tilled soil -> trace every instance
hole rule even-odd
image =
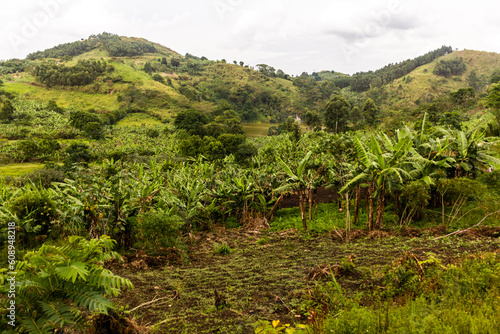
[[[185,254],[175,249],[161,250],[154,257],[139,251],[124,258],[126,263],[110,265],[114,272],[130,279],[136,287],[114,300],[130,310],[141,306],[129,314],[138,325],[157,333],[253,333],[252,323],[259,319],[276,320],[290,324],[307,322],[306,309],[304,302],[314,285],[331,279],[331,271],[346,293],[354,293],[366,289],[374,289],[377,284],[377,274],[394,261],[409,252],[419,259],[424,259],[431,253],[441,259],[444,264],[451,263],[465,255],[483,252],[499,252],[500,227],[484,227],[468,231],[460,235],[435,239],[446,234],[446,228],[438,226],[432,229],[422,230],[408,228],[398,231],[387,230],[370,232],[365,230],[353,230],[347,238],[344,230],[318,236],[303,235],[293,230],[274,233],[217,228],[208,233],[199,233],[188,241],[189,249]],[[227,244],[232,250],[229,255],[218,254],[214,250],[219,244]],[[355,270],[346,273],[341,265],[351,261]]]

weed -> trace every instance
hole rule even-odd
[[[228,255],[232,253],[233,251],[228,245],[224,243],[225,244],[219,244],[215,245],[215,250],[214,250],[216,254],[224,255]]]

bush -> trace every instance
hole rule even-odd
[[[72,164],[77,163],[81,163],[85,166],[88,166],[88,164],[93,158],[93,156],[89,150],[89,146],[85,144],[79,143],[74,143],[67,147],[65,151],[68,156],[64,160],[64,165],[65,169],[71,168]]]
[[[24,184],[33,183],[46,188],[50,188],[53,182],[63,182],[65,178],[64,173],[60,170],[52,168],[44,168],[25,175],[22,178],[21,182]]]
[[[146,135],[151,138],[157,138],[160,134],[159,130],[155,129],[149,129],[146,131]]]
[[[28,187],[22,195],[20,195],[11,202],[6,205],[11,214],[17,217],[18,225],[21,229],[19,236],[19,242],[24,245],[30,247],[37,245],[39,241],[45,239],[49,235],[52,230],[52,223],[58,216],[55,203],[50,197],[46,190]]]
[[[180,218],[172,210],[164,212],[162,211],[150,211],[140,214],[137,218],[137,222],[135,228],[136,240],[140,247],[147,250],[156,250],[160,247],[178,247],[180,242],[179,243],[180,232],[183,224]]]

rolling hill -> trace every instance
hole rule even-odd
[[[47,50],[34,52],[25,59],[0,62],[0,73],[4,91],[26,99],[44,103],[55,101],[58,106],[106,113],[118,110],[129,112],[144,112],[161,120],[169,120],[180,111],[192,108],[207,113],[222,109],[234,109],[244,121],[282,122],[290,115],[302,114],[306,110],[321,110],[333,94],[343,94],[353,106],[362,107],[367,98],[372,98],[382,112],[380,117],[390,117],[392,110],[406,113],[438,100],[448,97],[450,93],[462,88],[473,87],[479,97],[483,96],[492,80],[500,72],[500,54],[468,50],[450,52],[452,47],[444,47],[417,58],[390,65],[373,72],[357,73],[351,76],[333,71],[325,71],[293,77],[264,64],[251,68],[242,62],[231,64],[223,60],[214,61],[188,54],[183,56],[168,48],[141,38],[119,36],[104,32],[84,40],[59,45]],[[457,60],[464,69],[459,75],[442,75],[436,73],[435,68]],[[102,66],[101,71],[91,78],[86,76],[91,66]]]

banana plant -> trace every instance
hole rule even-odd
[[[377,200],[376,213],[376,224],[380,229],[383,225],[383,217],[386,193],[391,191],[397,184],[401,184],[407,179],[411,178],[410,174],[402,167],[409,163],[409,156],[412,146],[412,142],[408,136],[397,137],[397,142],[384,135],[378,140],[373,134],[365,145],[359,137],[355,138],[354,142],[359,162],[362,168],[362,172],[357,175],[348,182],[339,192],[343,193],[353,187],[360,184],[368,188],[368,226],[370,230],[374,230],[374,218],[375,200]],[[379,140],[385,145],[381,147]]]
[[[462,130],[439,128],[435,131],[451,143],[448,148],[448,155],[453,157],[455,161],[453,168],[455,177],[470,176],[475,177],[480,170],[486,170],[491,166],[500,166],[500,159],[494,156],[492,152],[487,149],[494,143],[486,138],[483,130],[478,127],[472,127],[474,128]]]
[[[313,173],[305,169],[312,154],[310,150],[299,163],[295,171],[288,165],[278,156],[277,159],[286,175],[287,175],[286,184],[276,189],[275,192],[281,193],[287,191],[292,190],[299,195],[299,206],[304,230],[307,230],[306,205],[312,195],[313,183],[321,174],[317,172]]]

